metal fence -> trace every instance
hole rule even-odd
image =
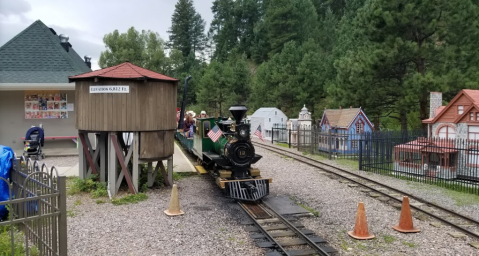
[[[461,138],[450,139],[438,138],[427,138],[424,134],[416,133],[415,134],[409,133],[405,134],[395,133],[374,133],[370,137],[360,143],[369,143],[370,147],[361,152],[359,163],[359,169],[385,175],[393,176],[397,178],[427,183],[476,194],[479,194],[479,140],[473,140]]]
[[[272,135],[271,137],[272,143],[277,142],[275,143],[280,143],[289,144],[289,147],[291,147],[291,139],[290,141],[291,136],[291,132],[287,127],[285,124],[273,124],[272,129]]]
[[[14,160],[10,177],[10,181],[0,177],[0,183],[4,186],[8,186],[9,198],[5,201],[0,202],[0,207],[5,206],[9,211],[8,218],[0,223],[0,235],[9,235],[11,242],[11,250],[3,251],[1,255],[20,255],[63,256],[67,255],[66,190],[66,177],[60,177],[55,167],[48,169],[45,163],[40,166],[39,162],[26,159],[22,156],[21,158]]]
[[[313,126],[299,126],[297,130],[292,132],[292,141],[297,142],[292,144],[298,147],[298,151],[306,151],[315,154],[321,155],[330,159],[335,159],[340,158],[345,159],[358,160],[360,149],[364,150],[369,147],[369,143],[360,144],[359,141],[363,140],[363,141],[367,140],[368,136],[371,136],[371,132],[366,132],[360,133],[336,130],[321,130],[321,127]]]

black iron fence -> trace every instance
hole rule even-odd
[[[365,141],[372,132],[364,132],[358,133],[354,131],[331,130],[321,130],[321,127],[313,126],[299,126],[297,130],[292,132],[292,137],[293,145],[297,146],[299,151],[306,151],[315,154],[321,155],[330,159],[339,159],[337,158],[345,159],[358,160],[360,151],[369,148],[369,143],[359,144],[361,140]]]
[[[5,220],[0,222],[0,236],[9,236],[11,244],[9,249],[2,247],[2,255],[35,255],[62,256],[67,255],[66,190],[66,177],[59,176],[55,167],[48,169],[45,163],[40,166],[39,162],[26,159],[22,157],[13,162],[13,166],[9,180],[0,177],[0,187],[7,187],[9,192],[9,197],[4,201],[0,202],[0,207],[5,206],[8,210],[8,216]]]
[[[290,135],[291,137],[290,131],[287,127],[286,124],[273,124],[272,129],[271,137],[272,143],[277,142],[275,143],[279,143],[288,144],[290,148],[291,147],[290,140]]]
[[[377,133],[360,143],[370,143],[371,147],[361,152],[359,163],[359,169],[385,175],[393,176],[397,178],[404,179],[433,184],[457,190],[465,191],[479,195],[479,140],[473,140],[465,138],[456,138],[452,139],[438,138],[429,138],[415,134],[407,134],[410,136],[398,136],[392,133]]]
[[[380,174],[393,176],[397,178],[418,181],[472,193],[479,194],[479,140],[464,138],[445,139],[441,138],[428,138],[426,130],[406,131],[401,131],[347,132],[336,130],[330,130],[324,131],[315,126],[297,126],[292,129],[288,129],[284,126],[276,125],[273,131],[279,131],[286,136],[286,141],[279,136],[271,142],[279,142],[288,143],[291,147],[295,147],[300,151],[324,156],[329,159],[343,159],[355,161],[360,170],[368,171]]]

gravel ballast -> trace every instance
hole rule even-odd
[[[172,188],[165,188],[149,190],[147,200],[136,204],[114,206],[105,198],[106,203],[99,204],[87,194],[68,196],[67,200],[69,213],[68,222],[68,255],[264,255],[265,251],[257,247],[240,223],[247,218],[233,201],[223,197],[211,178],[207,176],[191,176],[177,181],[181,208],[186,214],[182,216],[168,217],[162,212],[168,208]],[[414,226],[422,231],[418,233],[402,234],[391,228],[399,222],[400,210],[370,197],[356,189],[320,173],[317,168],[310,167],[266,150],[256,147],[256,153],[264,157],[252,167],[260,168],[262,177],[274,178],[270,188],[270,197],[280,196],[289,197],[319,212],[319,217],[302,218],[301,221],[306,227],[322,237],[343,255],[479,255],[479,250],[469,246],[470,238],[453,238],[448,233],[457,231],[447,226],[435,227],[429,224],[438,221],[413,219]],[[367,177],[408,192],[479,220],[478,205],[455,206],[456,202],[436,187],[396,179],[389,177],[364,173]],[[357,240],[347,236],[347,231],[353,231],[359,201],[365,203],[369,232],[377,237],[372,240]]]
[[[103,256],[124,255],[147,256],[181,255],[263,255],[263,251],[254,244],[240,222],[246,218],[239,207],[231,200],[222,197],[213,180],[203,176],[194,176],[181,179],[177,182],[180,205],[185,214],[181,216],[168,217],[164,212],[168,207],[171,195],[171,188],[165,188],[149,190],[147,200],[134,204],[114,206],[106,198],[102,198],[106,203],[96,205],[96,199],[92,199],[90,195],[76,195],[67,197],[68,209],[71,217],[68,217],[68,246],[69,256],[99,255]]]
[[[254,167],[261,169],[263,177],[273,177],[273,182],[270,186],[270,196],[288,196],[318,211],[320,217],[303,218],[302,221],[306,228],[310,229],[328,241],[331,246],[340,251],[340,255],[479,255],[479,251],[468,244],[472,240],[469,238],[452,238],[448,232],[459,232],[445,225],[438,228],[429,225],[436,220],[422,221],[413,217],[414,226],[422,232],[405,234],[396,231],[391,227],[399,223],[400,210],[370,197],[356,189],[319,173],[319,169],[311,167],[260,148],[256,146],[256,153],[264,156]],[[434,202],[472,217],[479,220],[477,205],[472,205],[457,207],[454,201],[443,194],[441,190],[433,186],[400,180],[384,176],[362,173],[367,177]],[[375,235],[377,239],[369,240],[355,240],[346,233],[354,229],[356,215],[359,201],[365,204],[369,233]],[[334,160],[327,163],[333,164]]]

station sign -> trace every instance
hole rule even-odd
[[[90,86],[89,89],[89,93],[129,93],[129,86],[117,85],[100,85],[98,86]]]

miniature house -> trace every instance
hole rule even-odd
[[[429,138],[418,138],[418,139],[407,143],[395,146],[394,149],[395,154],[394,159],[394,170],[401,172],[445,179],[452,179],[456,178],[456,171],[458,151],[455,149],[454,140]]]
[[[312,123],[311,114],[308,110],[305,105],[304,105],[300,112],[299,111],[298,119],[292,119],[288,120],[287,125],[287,129],[291,130],[291,144],[297,144],[299,140],[298,130],[304,131],[309,130],[307,131],[311,131],[312,127]],[[305,132],[301,133],[301,135],[303,135],[301,139],[303,143],[303,144],[307,144],[311,143],[311,136],[306,136]]]
[[[374,130],[374,126],[369,120],[361,108],[356,108],[342,109],[341,107],[338,109],[325,109],[320,124],[321,134],[319,137],[319,150],[326,151],[330,150],[335,153],[348,154],[355,154],[359,152],[359,140],[365,139],[361,137],[365,132],[371,132]],[[365,147],[365,143],[361,146]]]
[[[288,118],[280,109],[276,108],[260,108],[255,111],[251,117],[251,131],[255,131],[261,124],[262,134],[264,139],[269,139],[273,136],[272,131],[273,125],[278,124],[285,126]],[[279,133],[274,135],[274,137],[279,136]]]
[[[448,139],[454,141],[449,149],[454,150],[459,149],[455,169],[458,178],[473,179],[475,180],[479,178],[478,170],[479,162],[479,90],[462,89],[446,106],[442,106],[442,93],[438,92],[430,92],[430,118],[422,121],[428,125],[428,138],[435,138]]]

